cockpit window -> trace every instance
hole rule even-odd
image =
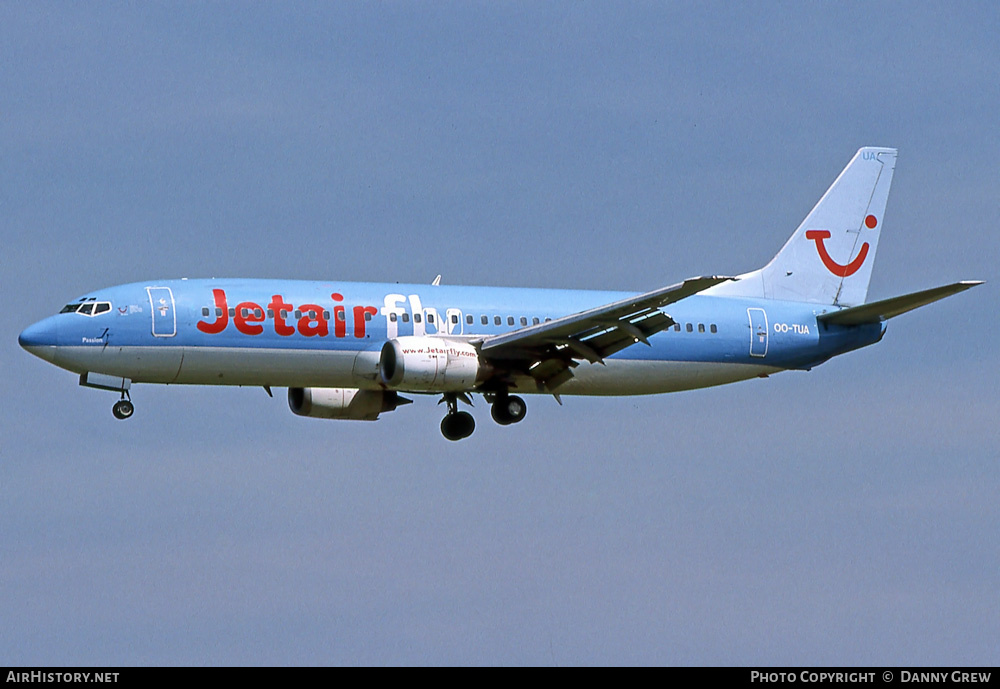
[[[59,313],[78,313],[89,316],[94,316],[105,313],[111,310],[111,303],[106,301],[98,302],[93,298],[76,303],[67,304]]]

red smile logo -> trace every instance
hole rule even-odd
[[[824,240],[830,237],[831,233],[825,230],[808,230],[805,235],[806,239],[815,241],[818,253],[823,263],[830,272],[840,277],[847,277],[853,275],[863,264],[868,255],[869,244],[865,241],[856,257],[846,265],[839,264],[830,256],[824,244]],[[868,215],[863,223],[871,230],[877,226],[877,219],[872,215]]]

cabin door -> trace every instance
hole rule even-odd
[[[748,308],[748,314],[750,325],[750,356],[761,358],[765,357],[768,349],[768,327],[766,314],[764,310],[760,308]]]
[[[156,337],[172,337],[176,335],[176,312],[174,299],[171,289],[166,287],[146,287],[149,297],[152,316],[152,334]]]

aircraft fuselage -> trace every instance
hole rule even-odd
[[[404,336],[429,336],[466,342],[554,319],[630,296],[619,292],[402,284],[212,279],[208,280],[172,280],[124,285],[89,293],[76,303],[110,303],[109,309],[95,315],[74,312],[55,314],[26,330],[21,341],[36,355],[75,373],[96,372],[144,383],[294,387],[327,387],[382,388],[376,367],[385,341]],[[885,324],[848,328],[819,324],[815,316],[829,309],[815,304],[695,295],[670,306],[669,314],[677,324],[649,338],[649,346],[633,346],[608,357],[604,365],[581,365],[575,377],[559,388],[559,394],[598,395],[654,394],[717,385],[791,369],[807,369],[837,354],[879,341]],[[518,377],[518,393],[541,393],[532,378]]]

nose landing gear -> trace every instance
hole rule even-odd
[[[116,419],[123,420],[130,418],[134,412],[134,406],[130,399],[126,399],[127,391],[123,390],[121,399],[113,405],[112,413]]]

